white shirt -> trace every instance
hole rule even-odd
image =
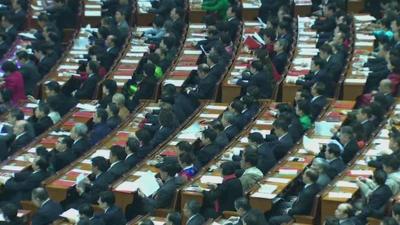
[[[27,132],[24,132],[16,136],[15,140],[16,140],[20,137],[26,133]]]

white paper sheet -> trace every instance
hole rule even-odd
[[[200,178],[200,182],[206,184],[221,184],[223,182],[223,178],[219,176],[213,176],[205,175]]]

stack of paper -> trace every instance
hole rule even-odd
[[[352,193],[340,192],[329,192],[328,195],[329,198],[343,198],[347,199],[352,198]]]
[[[200,178],[200,182],[206,184],[221,184],[223,182],[223,178],[219,176],[218,176],[205,175]]]
[[[275,185],[266,184],[262,184],[259,190],[258,191],[258,192],[271,194],[272,193],[277,189],[277,186]]]

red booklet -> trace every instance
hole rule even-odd
[[[70,187],[76,184],[75,183],[74,181],[70,181],[64,180],[58,179],[60,180],[55,180],[53,183],[53,185],[61,186],[66,187]]]
[[[256,40],[251,36],[249,36],[245,39],[244,44],[250,49],[257,49],[261,47],[262,45]]]
[[[160,155],[164,156],[173,157],[177,156],[177,152],[173,150],[167,150],[163,151]]]
[[[94,112],[78,111],[80,112],[75,112],[73,115],[73,117],[90,118],[92,118],[94,116]]]

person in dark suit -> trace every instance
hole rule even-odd
[[[277,139],[268,143],[269,147],[271,147],[272,150],[275,156],[276,160],[279,160],[283,158],[289,151],[293,146],[294,145],[293,140],[291,136],[288,132],[288,124],[285,120],[278,119],[274,121],[273,126],[274,131],[277,138]]]
[[[238,128],[243,129],[254,117],[257,114],[258,110],[259,107],[258,107],[254,98],[254,97],[246,95],[245,95],[240,98],[240,99],[243,104],[244,108],[243,109],[238,116],[238,118],[235,124]]]
[[[368,141],[375,129],[375,127],[372,121],[371,122],[372,113],[371,108],[367,106],[365,107],[363,107],[357,111],[356,116],[357,123],[361,126],[362,130],[362,138],[364,141]]]
[[[327,175],[332,179],[333,179],[341,172],[346,168],[346,166],[341,157],[341,152],[340,148],[337,144],[331,143],[326,145],[325,155],[325,159],[328,161],[329,165],[327,171]]]
[[[303,77],[297,80],[295,84],[300,85],[304,88],[309,89],[317,82],[320,82],[324,84],[326,88],[330,88],[330,90],[326,90],[326,91],[329,96],[333,96],[335,90],[331,87],[334,87],[332,80],[329,74],[327,74],[325,70],[324,70],[326,62],[318,56],[314,56],[312,61],[311,64],[311,69],[309,73]]]
[[[105,70],[109,70],[113,64],[115,59],[116,59],[120,51],[120,49],[117,44],[118,39],[117,38],[117,37],[113,35],[109,35],[106,39],[105,43],[106,47],[106,53],[100,57],[100,65],[104,66],[107,69]]]
[[[269,219],[269,224],[274,225],[279,225],[283,223],[288,222],[293,219],[293,215],[308,215],[313,207],[314,197],[320,192],[321,188],[316,182],[318,179],[318,172],[311,169],[307,169],[303,174],[302,179],[305,185],[299,193],[297,198],[288,210],[286,215],[274,216]]]
[[[32,191],[32,201],[35,206],[39,208],[38,209],[34,215],[32,217],[32,225],[46,225],[50,224],[57,219],[62,212],[63,212],[62,208],[60,204],[50,199],[45,189],[41,187],[37,188]]]
[[[37,65],[39,73],[40,73],[41,77],[42,77],[49,73],[52,68],[56,63],[57,62],[57,58],[53,57],[52,55],[48,55],[46,51],[47,47],[45,46],[41,46],[34,49],[34,55],[38,61]]]
[[[279,74],[283,74],[288,59],[287,50],[289,46],[287,41],[283,39],[279,39],[279,40],[275,42],[274,46],[274,50],[276,53],[276,55],[272,58],[272,62],[276,69]]]
[[[344,61],[340,56],[335,54],[334,56],[332,48],[329,44],[323,44],[319,49],[320,53],[319,54],[322,59],[326,61],[325,70],[327,74],[328,75],[332,77],[333,82],[336,82],[340,79],[340,75],[343,69]]]
[[[353,128],[349,126],[344,126],[340,128],[339,139],[341,144],[342,144],[344,149],[341,155],[341,156],[343,160],[346,164],[350,162],[355,156],[358,152],[359,151],[359,147],[356,140],[354,136]]]
[[[89,224],[92,225],[105,225],[104,221],[100,218],[95,217],[94,211],[93,207],[89,204],[83,204],[79,207],[78,212],[79,210],[79,220],[85,219],[89,220]]]
[[[176,6],[176,2],[173,0],[162,0],[160,1],[155,2],[151,5],[154,6],[150,9],[149,10],[150,13],[153,13],[158,14],[164,17],[168,16],[171,10]]]
[[[243,189],[240,180],[236,177],[235,172],[236,167],[234,162],[224,162],[221,166],[223,181],[220,185],[209,184],[211,191],[203,191],[204,199],[203,207],[207,207],[209,208],[208,212],[210,216],[214,217],[221,213],[225,211],[234,211],[235,209],[234,205],[234,201],[238,198],[243,196]],[[215,201],[218,206],[217,208],[214,208]]]
[[[129,33],[129,25],[127,21],[126,20],[126,14],[127,12],[122,9],[117,9],[119,10],[116,10],[114,18],[115,18],[117,24],[118,36],[119,42],[122,43],[128,37]]]
[[[325,96],[324,97],[325,90],[325,86],[323,83],[317,82],[311,87],[311,93],[313,97],[310,99],[311,111],[312,119],[315,120],[316,120],[328,102]]]
[[[125,217],[122,210],[116,206],[115,205],[115,197],[112,191],[106,191],[101,193],[100,192],[100,196],[98,200],[98,203],[101,208],[104,209],[104,213],[99,215],[96,215],[96,217],[101,218],[105,223],[105,225],[125,225],[126,223]]]
[[[73,143],[73,139],[67,136],[65,137],[60,137],[57,142],[55,147],[50,153],[50,158],[49,162],[51,171],[56,172],[68,165],[75,159],[75,156],[71,149]]]
[[[176,7],[172,9],[169,15],[170,19],[170,20],[172,23],[172,28],[174,32],[176,38],[182,37],[183,31],[183,29],[185,26],[184,20],[185,16],[185,12],[183,8],[179,7]]]
[[[217,134],[215,130],[211,128],[209,128],[202,131],[202,135],[200,141],[202,145],[200,149],[195,149],[194,153],[197,161],[195,165],[199,168],[201,168],[204,166],[210,161],[220,152],[221,148],[215,142],[215,140],[217,136]]]
[[[16,205],[11,203],[7,203],[1,207],[1,211],[3,215],[4,219],[4,221],[0,221],[0,225],[22,225],[24,224],[21,218],[18,217],[18,209]]]
[[[50,109],[48,105],[45,103],[40,103],[36,109],[34,111],[34,115],[29,118],[28,119],[28,123],[29,121],[32,125],[34,129],[35,135],[37,136],[41,134],[51,127],[53,123],[51,119],[48,115],[50,113]]]
[[[178,125],[174,116],[173,112],[169,110],[161,110],[158,119],[160,126],[158,130],[155,133],[150,143],[151,146],[155,147],[165,141],[175,130],[178,126]]]
[[[4,186],[6,192],[9,197],[9,201],[17,203],[22,200],[29,200],[30,196],[32,190],[40,185],[42,181],[46,179],[50,175],[47,171],[48,167],[48,162],[40,157],[36,159],[32,165],[33,171],[22,171],[13,175],[15,176],[7,181]]]
[[[48,99],[53,98],[53,101],[58,104],[56,104],[54,110],[58,112],[59,112],[60,116],[62,116],[66,114],[72,108],[77,104],[77,100],[72,97],[68,97],[64,95],[61,91],[61,89],[60,84],[55,81],[51,81],[45,84],[45,92],[47,97],[48,95]]]
[[[263,90],[260,97],[263,98],[271,98],[272,93],[273,89],[272,87],[273,83],[273,79],[272,74],[267,73],[264,69],[264,64],[260,61],[253,61],[251,64],[250,70],[243,73],[242,72],[242,76],[237,82],[238,85],[245,89],[250,86],[256,86],[261,90]],[[247,92],[244,89],[243,93]]]
[[[139,195],[142,199],[143,205],[145,212],[150,213],[154,212],[155,209],[164,208],[168,208],[172,205],[178,184],[176,178],[174,177],[176,173],[174,165],[167,164],[160,167],[160,173],[161,181],[159,178],[158,180],[160,187],[152,196],[147,197],[138,189]]]
[[[240,27],[240,18],[239,20],[240,14],[240,10],[237,6],[233,5],[230,5],[227,10],[227,19],[225,23],[225,27],[227,28],[231,38],[231,40],[235,40],[237,36],[238,32],[238,28]]]
[[[356,216],[361,222],[366,223],[368,217],[381,218],[384,214],[384,210],[387,203],[392,196],[393,195],[389,187],[385,183],[387,178],[387,174],[382,170],[375,170],[374,172],[373,179],[377,186],[369,195],[367,199],[367,203],[363,207],[361,213]],[[365,182],[365,178],[358,178],[357,183],[361,183]]]
[[[88,77],[86,81],[84,81],[81,85],[76,91],[74,95],[75,98],[80,99],[92,99],[94,95],[96,90],[97,84],[100,80],[98,73],[99,66],[98,65],[95,61],[91,61],[87,64],[86,69],[87,74],[88,72]],[[71,79],[77,79],[72,77]]]
[[[16,29],[19,31],[23,30],[25,28],[27,19],[27,14],[25,9],[24,8],[25,2],[22,0],[15,0],[17,1],[12,1],[12,7],[13,11],[12,14],[11,14],[15,24]]]
[[[110,183],[124,174],[128,169],[128,168],[124,162],[126,155],[124,148],[124,147],[118,145],[114,145],[111,147],[110,160],[109,158],[110,163],[110,167],[108,169],[105,174],[110,177],[111,182]]]
[[[29,58],[29,54],[25,51],[21,51],[16,53],[16,55],[19,62],[21,64],[20,71],[23,76],[24,82],[25,91],[26,95],[32,95],[34,94],[37,87],[37,83],[41,78],[41,76],[35,64]]]
[[[102,99],[99,100],[100,107],[105,108],[103,109],[107,108],[107,105],[112,102],[112,97],[117,91],[117,84],[115,80],[107,79],[102,84]]]
[[[260,169],[265,175],[277,162],[275,156],[272,150],[269,145],[265,141],[261,133],[257,132],[254,132],[249,134],[248,138],[249,142],[249,145],[253,147],[257,151],[258,159],[257,168]]]
[[[331,32],[335,29],[336,25],[335,15],[336,9],[336,8],[333,4],[330,4],[325,7],[324,8],[324,13],[323,11],[324,16],[323,19],[317,19],[313,25],[310,27],[314,30],[317,30],[318,33],[325,32]]]
[[[221,56],[216,53],[212,52],[211,53],[207,55],[207,57],[206,61],[209,68],[208,76],[209,76],[213,77],[216,81],[220,80],[221,77],[224,73],[226,69],[226,65],[222,62],[224,60],[221,60]]]
[[[125,152],[127,156],[126,157],[124,162],[126,166],[130,169],[134,167],[147,155],[140,151],[140,145],[139,141],[135,138],[129,137],[127,143],[127,144],[125,147]]]
[[[23,120],[18,120],[20,121],[17,121],[13,128],[14,135],[15,137],[11,143],[9,147],[7,156],[12,154],[26,146],[33,140],[34,136],[31,127],[29,123]]]
[[[156,68],[154,64],[150,63],[146,63],[143,68],[143,72],[142,76],[143,76],[137,83],[138,90],[136,91],[135,96],[136,99],[146,99],[153,98],[154,96],[155,90],[157,83],[157,79],[155,76],[155,70]]]
[[[185,81],[183,87],[186,94],[191,97],[194,101],[200,99],[209,99],[213,97],[214,95],[214,91],[216,87],[216,84],[218,80],[211,74],[210,73],[210,68],[208,65],[204,64],[200,64],[198,67],[197,71],[192,71],[191,75]]]
[[[67,4],[65,0],[56,0],[53,7],[46,11],[50,14],[50,18],[54,19],[55,21],[56,26],[61,30],[65,28],[72,28],[75,23],[75,19],[76,15],[74,15],[72,11]],[[68,19],[66,21],[66,18],[70,18]]]
[[[107,106],[106,111],[108,115],[108,120],[107,118],[106,124],[112,129],[114,129],[120,125],[122,121],[121,117],[119,115],[119,108],[116,103],[110,102]]]
[[[75,124],[71,131],[71,135],[70,136],[74,141],[73,146],[72,144],[71,150],[76,156],[80,156],[90,148],[90,144],[87,139],[86,136],[88,129],[86,125],[82,123],[79,123]]]
[[[89,142],[91,146],[92,146],[99,142],[111,132],[111,128],[108,126],[107,121],[108,115],[105,109],[99,108],[97,108],[95,115],[94,113],[93,121],[94,125],[92,129],[89,133]]]
[[[7,42],[10,46],[15,40],[17,35],[17,30],[12,19],[10,15],[6,15],[8,16],[3,16],[1,20],[1,26],[4,30],[5,33],[7,37]]]
[[[276,31],[277,31],[277,35],[276,36],[277,42],[279,42],[279,40],[285,40],[287,44],[287,48],[285,48],[285,52],[288,53],[290,47],[293,41],[292,30],[291,23],[288,21],[282,21],[278,23]]]
[[[236,116],[238,116],[234,113],[229,111],[225,111],[227,112],[224,112],[221,118],[221,122],[224,128],[223,133],[225,133],[225,134],[229,140],[231,140],[239,133],[239,129],[237,128],[235,124]]]
[[[200,213],[201,208],[201,204],[195,200],[191,200],[185,204],[183,210],[184,215],[188,218],[186,225],[203,225],[205,221],[205,219]]]

